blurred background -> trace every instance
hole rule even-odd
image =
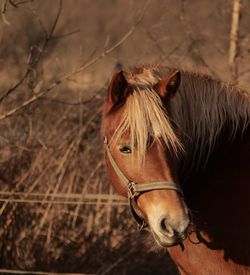
[[[103,157],[102,139],[99,135],[100,113],[107,86],[115,70],[146,64],[159,64],[206,73],[216,78],[249,88],[250,60],[250,1],[204,0],[185,1],[157,0],[152,1],[140,0],[53,0],[1,0],[0,33],[0,272],[6,274],[23,270],[64,273],[99,274],[179,274],[165,250],[157,248],[147,233],[137,231],[125,201],[116,196],[107,179]]]

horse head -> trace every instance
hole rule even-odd
[[[176,71],[164,77],[150,76],[149,71],[145,70],[136,74],[127,74],[122,71],[115,74],[109,86],[106,99],[103,107],[102,128],[101,133],[105,140],[106,163],[110,181],[118,193],[129,198],[132,213],[141,228],[148,226],[158,244],[165,247],[181,244],[187,235],[190,222],[188,209],[184,201],[182,190],[178,182],[178,151],[182,151],[182,146],[175,132],[167,111],[179,87],[181,79],[180,72]]]

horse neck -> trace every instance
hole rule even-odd
[[[187,89],[185,89],[185,77],[179,97],[172,107],[170,115],[172,119],[178,126],[182,141],[187,152],[180,162],[182,172],[180,180],[184,191],[186,201],[193,214],[193,221],[197,229],[206,235],[209,241],[202,241],[194,245],[189,241],[185,241],[185,252],[172,256],[183,265],[184,271],[189,265],[192,269],[191,275],[197,267],[196,257],[202,258],[204,262],[215,262],[213,274],[226,268],[232,273],[229,267],[229,262],[249,266],[250,227],[249,218],[249,197],[250,187],[249,183],[250,171],[249,153],[250,149],[250,107],[249,96],[242,91],[237,91],[230,87],[223,86],[218,83],[213,83],[208,80],[204,85],[199,82],[203,80],[198,78],[198,85],[187,83]],[[208,95],[212,98],[208,98],[203,94],[198,96],[199,90],[205,85]],[[189,86],[199,87],[192,91]],[[191,257],[180,258],[186,254]],[[243,267],[238,273],[244,272]],[[210,94],[209,87],[212,83]],[[222,257],[219,256],[222,251]]]
[[[248,135],[249,131],[250,107],[250,94],[244,91],[231,86],[225,85],[208,77],[193,75],[189,73],[183,73],[182,84],[179,93],[173,103],[170,110],[170,114],[173,120],[179,129],[180,134],[186,153],[182,161],[182,173],[185,175],[189,170],[189,173],[196,172],[202,168],[204,168],[211,158],[214,153],[221,149],[233,146],[233,144],[244,136]]]

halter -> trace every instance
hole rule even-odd
[[[160,181],[145,183],[136,183],[128,179],[127,177],[122,171],[117,164],[112,155],[108,145],[108,141],[106,135],[104,138],[104,147],[108,158],[114,170],[118,176],[119,176],[127,190],[128,194],[128,199],[130,207],[131,212],[138,225],[138,229],[141,230],[147,227],[148,227],[148,225],[142,212],[139,208],[137,204],[137,200],[140,195],[145,192],[155,190],[174,190],[178,192],[183,196],[183,193],[181,188],[177,183],[168,181]]]

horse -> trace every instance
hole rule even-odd
[[[102,113],[101,134],[104,139],[105,157],[109,180],[119,194],[128,198],[132,214],[140,229],[150,230],[155,241],[162,247],[166,248],[181,274],[250,274],[250,116],[250,93],[233,85],[221,82],[207,75],[158,65],[147,65],[115,73],[108,87]]]

